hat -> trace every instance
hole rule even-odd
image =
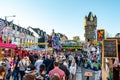
[[[32,65],[28,66],[28,67],[25,72],[25,73],[29,73],[33,71],[31,70],[35,70],[35,66],[33,65]]]

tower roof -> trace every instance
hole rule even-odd
[[[89,12],[88,16],[88,20],[91,21],[93,21],[93,16],[92,12]]]

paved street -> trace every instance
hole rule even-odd
[[[76,80],[82,80],[82,76],[81,67],[78,67],[76,75]]]
[[[100,75],[100,71],[95,71],[88,69],[86,69],[82,67],[83,68],[80,67],[77,69],[76,80],[86,80],[86,77],[84,75],[85,72],[92,72],[93,76],[88,79],[90,80],[99,80],[99,77],[98,76]]]

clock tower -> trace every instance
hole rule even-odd
[[[93,12],[89,12],[88,16],[85,16],[84,21],[84,26],[85,32],[84,36],[86,41],[96,41],[96,37],[97,39],[96,35],[96,31],[97,23],[97,19],[96,14],[94,17],[92,13]]]

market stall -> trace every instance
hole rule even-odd
[[[17,49],[17,46],[14,44],[6,43],[2,43],[1,41],[0,46],[0,59],[1,61],[4,56],[9,56],[13,57],[15,55],[14,52],[15,54],[15,49]]]

